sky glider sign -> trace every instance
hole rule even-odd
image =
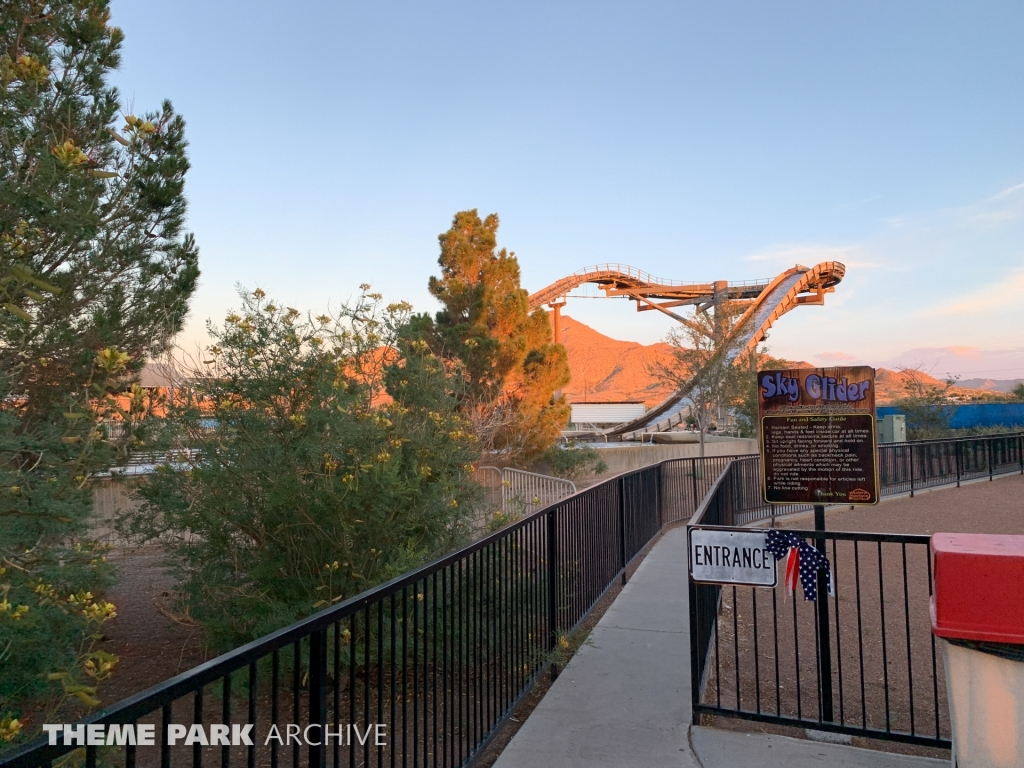
[[[764,370],[757,373],[758,400],[761,429],[761,450],[764,500],[769,504],[804,503],[819,505],[831,503],[872,505],[879,503],[874,370],[866,366],[816,369]]]

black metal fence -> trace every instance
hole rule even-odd
[[[610,479],[525,518],[450,555],[202,665],[84,719],[81,724],[151,725],[158,747],[49,744],[43,739],[3,753],[0,766],[20,768],[69,760],[91,768],[99,764],[223,766],[381,766],[442,767],[471,764],[558,655],[560,643],[575,630],[666,524],[688,520],[698,511],[704,524],[737,525],[780,513],[761,501],[758,457],[713,457],[671,460]],[[754,594],[725,594],[718,587],[690,586],[696,710],[806,723],[817,706],[825,730],[881,731],[873,691],[884,693],[884,732],[897,734],[905,721],[888,696],[899,677],[891,665],[904,651],[911,660],[909,740],[944,743],[942,735],[918,735],[927,708],[916,699],[931,686],[941,698],[941,680],[922,667],[917,634],[926,618],[890,608],[888,594],[900,581],[880,572],[877,584],[860,580],[886,558],[902,557],[907,606],[921,567],[915,554],[920,537],[849,538],[850,534],[827,534],[834,550],[853,540],[853,578],[840,577],[841,598],[834,606],[836,658],[844,667],[824,676],[836,682],[839,721],[828,721],[825,699],[806,687],[822,660],[806,644],[813,633],[807,606],[793,604],[793,640],[795,684],[783,676],[785,634],[765,635],[763,627],[780,623],[778,596],[773,594],[770,618]],[[911,476],[916,487],[1006,471],[1021,460],[1021,435],[978,438],[951,449],[948,441],[882,447],[880,454],[887,488],[900,490]],[[252,745],[169,743],[174,725],[252,724]],[[845,623],[855,595],[858,620],[874,609],[871,593],[885,616],[881,621],[882,683],[874,678],[872,644],[879,640],[865,622],[855,640]],[[892,620],[903,615],[905,642],[896,650]],[[762,662],[758,651],[781,642],[772,662]],[[856,541],[878,544],[877,562]],[[860,686],[864,692],[859,710],[848,696]],[[287,725],[302,725],[302,740],[288,736]],[[342,735],[322,744],[329,725],[335,734],[341,723]],[[899,556],[882,552],[883,547],[898,546]],[[277,726],[281,739],[267,738]],[[861,717],[860,730],[848,724]]]
[[[1024,473],[1024,433],[971,437],[886,444],[879,447],[879,470],[883,495],[909,492],[912,496],[916,490],[965,481],[1016,472]]]
[[[813,531],[790,531],[823,548],[833,567],[835,598],[819,592],[819,601],[804,601],[798,592],[789,597],[781,583],[775,589],[690,583],[691,678],[695,721],[702,713],[949,748],[950,734],[943,673],[930,628],[928,609],[932,583],[927,536]],[[724,473],[693,519],[692,524],[734,526],[746,482],[741,473],[735,478],[732,471],[750,461],[736,461]]]
[[[787,596],[781,585],[774,589],[690,583],[691,667],[694,717],[712,714],[939,747],[951,746],[944,673],[930,629],[929,602],[933,583],[926,535],[831,532],[792,530],[831,558],[836,595],[807,603],[799,595]],[[1013,472],[1024,474],[1024,434],[1010,434],[883,445],[878,452],[883,496]],[[691,525],[734,526],[811,507],[767,504],[762,501],[759,456],[733,460],[717,480],[691,520]]]
[[[81,724],[152,725],[157,747],[84,745],[40,741],[6,752],[0,759],[4,767],[51,765],[60,758],[91,767],[98,764],[151,765],[292,766],[454,766],[470,763],[558,655],[559,647],[596,605],[665,524],[664,510],[672,521],[686,519],[729,458],[679,460],[634,471],[594,486],[432,563],[220,657],[84,719]],[[174,727],[195,725],[232,724],[253,724],[251,745],[169,743]],[[671,504],[661,503],[663,471],[670,479]],[[287,724],[302,726],[302,738],[287,739]],[[322,745],[328,725],[334,735],[341,723],[342,736]],[[275,725],[282,738],[266,740]]]

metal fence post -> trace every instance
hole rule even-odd
[[[698,710],[701,697],[700,683],[702,678],[700,665],[701,655],[698,626],[699,616],[697,604],[699,599],[696,584],[688,573],[689,609],[690,661],[691,683],[691,701],[692,723],[696,725],[701,725],[701,716]],[[689,540],[689,529],[686,536]]]
[[[693,495],[693,508],[691,512],[691,516],[695,514],[700,505],[700,500],[698,495],[697,472],[697,459],[690,459],[691,467],[691,471]]]
[[[956,487],[960,488],[961,472],[960,445],[959,440],[954,443],[955,450],[956,468]]]
[[[663,476],[663,463],[659,463],[656,467],[655,476],[655,502],[658,518],[658,530],[660,531],[664,526],[664,515],[662,507],[662,494],[661,492]]]
[[[313,632],[310,637],[309,702],[309,725],[319,725],[318,736],[315,737],[319,743],[314,745],[310,740],[309,751],[309,767],[314,768],[325,768],[326,762],[325,730],[327,709],[326,680],[327,676],[327,630],[324,628]]]
[[[556,508],[548,512],[547,521],[548,597],[548,621],[550,629],[549,646],[549,652],[554,653],[558,644],[558,608],[557,529]],[[554,660],[551,664],[551,679],[557,678],[559,672],[558,665]]]
[[[914,466],[913,447],[913,443],[907,443],[909,451],[910,477],[910,497],[914,498]]]
[[[1020,464],[1020,473],[1024,476],[1024,434],[1020,434],[1022,435],[1018,435],[1018,453]]]
[[[989,439],[991,440],[986,441],[987,447],[987,455],[989,475],[989,480],[992,481],[993,477],[993,452],[992,448],[993,444],[993,440]]]
[[[618,495],[619,499],[618,508],[619,547],[620,551],[621,584],[624,586],[627,582],[626,565],[627,561],[626,550],[626,546],[625,507],[626,503],[625,482],[625,476],[619,478],[618,487]]]
[[[817,572],[817,598],[816,602],[819,646],[818,651],[820,675],[820,700],[823,721],[834,721],[833,708],[832,669],[828,596],[828,579],[823,569]],[[825,509],[823,505],[814,505],[815,531],[825,531]],[[824,556],[826,552],[825,537],[815,537],[815,548]]]

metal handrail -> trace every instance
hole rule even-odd
[[[573,276],[585,276],[602,272],[617,272],[634,278],[641,282],[651,285],[679,286],[702,285],[713,285],[714,281],[689,281],[665,279],[653,275],[645,271],[627,264],[615,263],[606,263],[588,266],[574,272]],[[772,278],[758,279],[727,282],[728,287],[743,287],[761,285],[767,285],[771,282]]]
[[[200,704],[204,687],[249,668],[250,691],[255,691],[257,663],[292,645],[300,659],[303,641],[309,640],[309,712],[326,718],[322,703],[326,698],[329,630],[338,638],[343,621],[358,629],[361,615],[368,638],[370,616],[383,623],[385,610],[410,605],[415,616],[423,615],[422,633],[438,631],[438,623],[428,627],[426,603],[441,585],[442,593],[469,578],[492,572],[498,562],[505,577],[474,581],[474,609],[492,618],[496,632],[510,611],[514,620],[502,638],[501,648],[518,647],[514,670],[506,657],[489,660],[476,674],[492,674],[492,667],[516,682],[490,703],[491,716],[476,724],[479,728],[467,759],[481,752],[552,662],[558,639],[578,626],[667,524],[686,520],[720,494],[727,473],[736,467],[746,467],[744,483],[750,483],[760,457],[731,456],[667,460],[622,474],[560,500],[462,548],[266,636],[253,641],[80,720],[85,724],[128,724],[162,710],[165,725],[170,722],[171,704],[186,695],[196,695]],[[76,748],[40,739],[0,755],[0,767],[31,768],[49,763]],[[1024,433],[1002,437],[1001,458],[1017,460],[1024,475]],[[895,461],[906,454],[911,466],[922,457],[913,455],[916,444],[892,444],[880,450]],[[987,440],[988,474],[994,473],[994,437],[964,438],[957,444]],[[507,603],[510,584],[529,597],[528,603]],[[310,746],[310,764],[321,765],[325,754]],[[392,624],[392,632],[406,632],[408,623]],[[87,747],[86,762],[95,761],[95,747]],[[126,764],[134,764],[134,748],[125,754]],[[956,450],[958,477],[961,465],[962,450]],[[496,651],[490,644],[482,649],[486,655]],[[748,507],[757,512],[760,499]],[[349,664],[357,663],[352,652]]]
[[[787,533],[818,543],[838,575],[837,601],[820,594],[812,608],[801,609],[805,602],[794,597],[793,609],[782,611],[775,592],[758,599],[756,587],[736,585],[729,591],[718,584],[689,582],[692,707],[696,723],[705,714],[944,748],[950,747],[949,728],[941,724],[939,714],[945,703],[938,684],[935,644],[927,616],[927,590],[914,594],[915,605],[924,610],[911,611],[907,570],[929,589],[932,582],[927,535],[786,529]],[[1014,472],[1024,475],[1024,432],[888,444],[878,446],[883,497],[926,486],[961,484],[961,480]],[[765,505],[760,493],[760,456],[732,460],[717,478],[690,519],[688,528],[741,525],[811,505]],[[889,652],[906,647],[906,667],[917,680],[885,676],[885,710],[868,715],[863,695],[857,700],[857,681],[863,693],[865,660],[886,654],[886,627],[883,619],[880,636],[861,633],[861,599],[876,601],[885,616],[885,603],[903,598],[905,605],[889,609],[905,619],[888,629],[900,639],[890,641]],[[791,625],[794,644],[799,623],[814,640],[812,664],[819,674],[800,686],[799,658],[780,653],[779,627]],[[763,684],[757,660],[740,653],[740,648],[759,645],[775,649],[775,698],[770,691],[771,677]],[[908,696],[910,717],[899,722],[891,722],[890,697]],[[898,584],[902,573],[902,593],[884,589],[883,544]],[[842,601],[856,603],[856,629],[845,629],[840,621]],[[865,544],[863,558],[877,558],[877,583],[872,569],[861,570],[861,543]],[[828,632],[818,630],[835,626],[836,669]],[[778,665],[797,685],[787,682],[784,696]],[[935,716],[913,718],[915,705]],[[843,654],[847,655],[847,683],[844,689]],[[912,655],[924,655],[924,662],[914,666]],[[758,620],[767,630],[765,638],[758,635]],[[835,674],[839,682],[838,690],[831,684]],[[859,663],[849,664],[851,651]],[[926,663],[930,640],[931,664]],[[854,647],[841,655],[837,649]],[[720,665],[724,654],[728,669]]]
[[[529,669],[515,672],[522,685],[487,706],[496,715],[478,724],[479,739],[471,746],[471,756],[480,753],[544,672],[554,664],[552,657],[560,636],[575,630],[662,527],[659,485],[663,465],[728,461],[728,456],[707,459],[677,459],[625,473],[542,508],[458,550],[231,651],[78,721],[82,724],[129,724],[162,711],[166,729],[173,702],[191,694],[201,698],[204,687],[249,669],[250,687],[255,691],[257,663],[293,646],[298,660],[305,640],[311,656],[309,675],[310,714],[325,697],[330,629],[338,639],[341,623],[367,621],[374,611],[381,622],[386,606],[411,599],[412,612],[426,611],[429,582],[435,594],[438,584],[451,584],[494,565],[499,557],[507,558],[504,568],[522,567],[512,575],[529,584],[529,593],[541,601],[537,605],[504,607],[508,588],[506,579],[479,583],[480,612],[530,611],[531,634],[503,640],[503,648],[515,641],[529,643],[521,654]],[[45,765],[77,748],[41,739],[0,754],[2,768],[32,768]],[[583,565],[570,541],[579,539],[596,558]],[[310,765],[322,765],[323,749],[310,746]],[[594,519],[617,515],[618,523],[595,525]],[[127,766],[135,763],[135,748],[128,747],[124,757]],[[86,747],[86,764],[96,761],[95,747]],[[428,632],[428,616],[423,612],[420,633]],[[503,658],[492,662],[496,667],[509,661]]]

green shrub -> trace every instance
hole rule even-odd
[[[202,624],[215,647],[226,648],[258,637],[411,569],[465,541],[475,485],[468,481],[477,448],[459,415],[445,366],[420,342],[406,342],[401,334],[410,310],[405,304],[382,307],[379,296],[367,293],[336,317],[303,318],[297,310],[277,308],[260,290],[243,295],[242,313],[229,315],[223,329],[209,328],[214,341],[206,367],[177,398],[167,422],[166,444],[199,448],[199,455],[178,465],[162,467],[140,490],[145,504],[120,522],[122,531],[145,539],[165,541],[182,580],[181,609]]]
[[[92,507],[89,474],[111,454],[96,425],[109,399],[69,396],[45,418],[31,418],[24,407],[25,399],[16,396],[0,376],[0,672],[0,747],[38,731],[38,723],[26,723],[25,710],[42,708],[55,715],[70,697],[80,712],[98,705],[98,684],[109,676],[117,658],[97,648],[100,626],[115,615],[115,607],[99,596],[112,577],[101,547],[87,540],[87,523]],[[97,357],[97,375],[87,383],[93,392],[105,392],[106,376],[123,374],[125,356],[108,349]]]
[[[571,442],[564,446],[555,445],[545,451],[543,458],[554,475],[561,478],[576,481],[589,474],[602,474],[607,471],[608,467],[597,450],[590,446],[575,442]]]

